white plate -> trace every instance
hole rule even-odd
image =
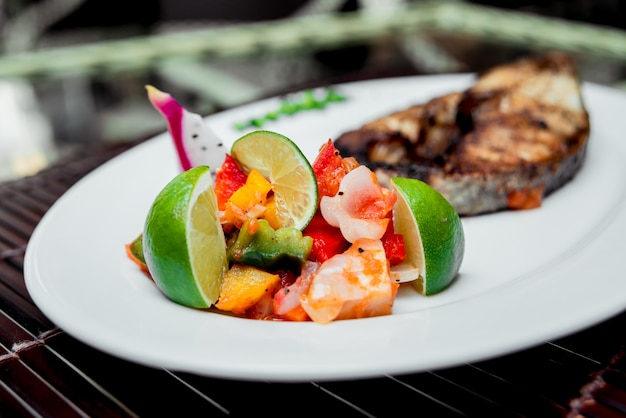
[[[65,193],[39,223],[28,246],[25,263],[26,285],[36,304],[57,325],[75,337],[103,351],[142,364],[225,378],[277,381],[299,381],[358,378],[413,372],[458,365],[510,353],[583,329],[626,309],[623,255],[626,232],[626,140],[625,95],[603,86],[584,84],[584,97],[591,116],[592,131],[586,162],[574,180],[546,199],[542,208],[523,212],[505,212],[463,220],[466,236],[466,252],[459,279],[443,293],[426,298],[407,288],[400,291],[392,316],[337,322],[327,325],[249,320],[185,308],[167,300],[125,255],[124,246],[140,233],[147,210],[159,190],[178,172],[178,164],[168,135],[163,134],[134,148],[98,168]],[[337,87],[348,99],[318,111],[305,112],[267,124],[264,128],[283,133],[297,142],[311,159],[323,142],[370,119],[439,94],[467,87],[472,75],[447,76],[412,77],[353,83]],[[227,111],[206,119],[212,128],[229,143],[243,134],[233,128],[234,123],[275,110],[280,100],[272,99]]]

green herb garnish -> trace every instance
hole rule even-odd
[[[237,130],[243,130],[249,127],[261,128],[266,122],[276,120],[282,115],[293,115],[301,111],[306,111],[310,110],[323,109],[330,103],[344,101],[345,97],[340,94],[332,88],[326,88],[324,97],[318,100],[313,91],[309,89],[305,90],[298,96],[297,100],[287,99],[282,100],[279,108],[268,113],[261,117],[253,118],[245,122],[234,123]]]

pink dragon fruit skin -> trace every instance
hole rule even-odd
[[[147,85],[148,97],[153,106],[165,117],[183,171],[199,165],[208,165],[213,176],[224,161],[226,154],[225,148],[221,140],[204,122],[201,116],[188,111],[177,102],[170,94],[163,92],[152,86]]]

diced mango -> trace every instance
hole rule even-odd
[[[258,204],[263,204],[264,206],[267,194],[271,189],[271,183],[264,178],[257,170],[253,169],[249,173],[245,184],[238,190],[232,194],[229,200],[230,203],[241,208],[248,208]]]
[[[266,293],[271,292],[280,284],[280,276],[266,272],[255,267],[238,264],[234,264],[225,274],[223,281],[219,299],[215,306],[221,310],[228,311],[238,314],[244,314],[246,310],[255,305]]]
[[[282,226],[277,213],[277,206],[274,195],[272,195],[267,199],[265,212],[264,217],[269,223],[272,228],[276,230],[282,227]]]
[[[255,207],[260,207],[264,208],[267,199],[267,195],[271,190],[271,183],[260,174],[257,170],[253,169],[248,175],[246,182],[243,186],[233,193],[226,203],[225,207],[224,220],[234,224],[240,229],[242,222],[248,217],[248,212]]]

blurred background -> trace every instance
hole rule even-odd
[[[164,121],[146,99],[144,84],[153,84],[175,96],[192,111],[205,115],[266,97],[361,79],[440,73],[476,72],[519,56],[543,50],[563,50],[577,59],[583,80],[622,89],[626,87],[626,40],[624,15],[626,4],[618,0],[526,1],[308,0],[154,0],[0,0],[0,181],[31,175],[75,152],[88,152],[112,144],[135,142],[167,129]]]

